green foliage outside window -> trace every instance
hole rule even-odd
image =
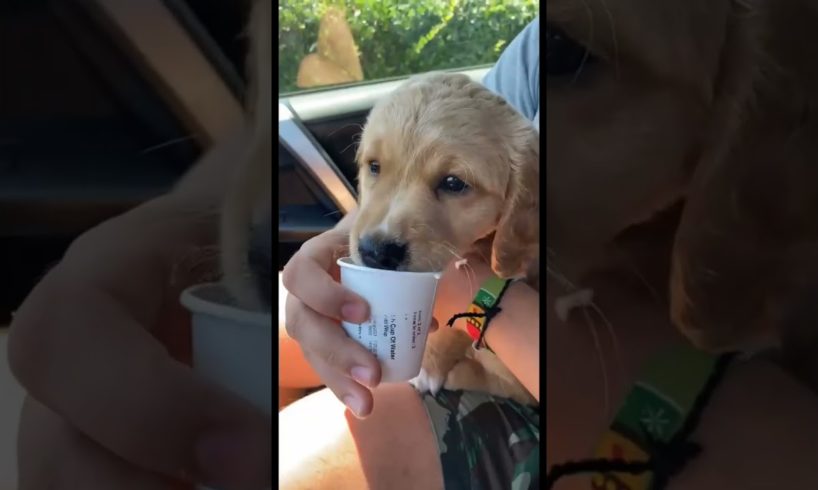
[[[299,90],[296,83],[299,64],[306,55],[315,51],[320,20],[327,6],[337,6],[343,9],[359,51],[365,82],[441,69],[461,68],[494,63],[504,48],[526,25],[538,15],[539,0],[460,0],[423,0],[404,2],[377,0],[280,0],[278,5],[279,23],[279,91],[283,93]]]

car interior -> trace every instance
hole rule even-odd
[[[60,259],[70,243],[80,234],[103,221],[167,191],[210,145],[242,117],[244,39],[241,35],[249,1],[177,0],[122,2],[103,0],[8,0],[0,4],[0,234],[0,488],[17,488],[15,447],[18,415],[24,394],[8,371],[6,358],[6,328],[14,312],[38,280]]]
[[[16,423],[23,394],[8,371],[5,355],[5,329],[17,308],[37,281],[59,260],[71,242],[89,228],[169,190],[207,148],[240,120],[245,81],[242,64],[247,42],[241,35],[250,0],[141,0],[135,3],[106,0],[13,0],[0,3],[0,169],[0,270],[3,274],[0,305],[0,488],[14,488]],[[374,101],[399,85],[400,78],[337,88],[316,89],[280,97],[278,147],[279,271],[304,241],[328,229],[355,206],[355,140]],[[484,67],[465,72],[479,80],[488,69]]]

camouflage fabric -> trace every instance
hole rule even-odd
[[[478,392],[441,390],[436,396],[426,392],[421,395],[438,443],[446,490],[527,490],[540,488],[539,465],[539,414],[537,406],[526,406],[510,400]]]

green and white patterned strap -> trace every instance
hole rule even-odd
[[[512,280],[501,279],[496,276],[492,276],[484,281],[468,308],[467,312],[455,314],[447,323],[449,327],[453,326],[456,320],[465,318],[467,323],[466,331],[473,340],[473,345],[475,349],[485,348],[492,352],[485,342],[484,336],[488,325],[494,316],[502,310],[499,305]]]
[[[639,381],[636,382],[597,448],[596,457],[627,461],[646,461],[651,459],[655,446],[669,443],[683,426],[697,399],[713,373],[718,357],[703,352],[686,345],[680,345],[663,352],[648,362]],[[647,472],[642,474],[624,473],[599,473],[593,476],[592,488],[596,490],[647,490],[651,488],[654,474]]]
[[[493,276],[484,281],[475,296],[472,303],[469,307],[468,312],[475,315],[466,317],[467,327],[467,332],[474,341],[473,345],[474,349],[485,348],[490,352],[494,353],[487,344],[484,339],[485,330],[493,315],[489,313],[495,310],[499,311],[499,303],[511,280],[506,280]]]

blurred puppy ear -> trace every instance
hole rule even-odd
[[[247,103],[248,125],[247,141],[236,156],[236,169],[231,181],[227,183],[228,189],[221,211],[220,230],[221,265],[224,281],[235,298],[248,301],[248,307],[256,307],[260,300],[251,282],[251,274],[248,268],[247,257],[251,230],[267,217],[264,212],[271,213],[272,185],[272,73],[270,58],[271,48],[272,4],[270,0],[255,1],[247,29],[250,37],[250,51],[246,60],[249,80],[249,95]]]
[[[506,193],[505,204],[501,214],[492,244],[492,269],[499,277],[508,278],[524,275],[529,265],[539,257],[539,228],[540,222],[539,207],[539,134],[531,125],[515,133],[509,146],[509,163],[511,171]]]
[[[718,348],[766,337],[782,324],[781,313],[790,307],[784,298],[797,294],[816,277],[809,267],[813,260],[810,248],[816,248],[818,197],[814,184],[818,176],[816,141],[818,121],[814,114],[818,77],[813,61],[818,54],[815,43],[803,43],[806,22],[803,11],[787,7],[763,15],[736,16],[725,50],[721,81],[718,87],[712,127],[697,162],[675,238],[671,276],[671,320],[701,348]]]

